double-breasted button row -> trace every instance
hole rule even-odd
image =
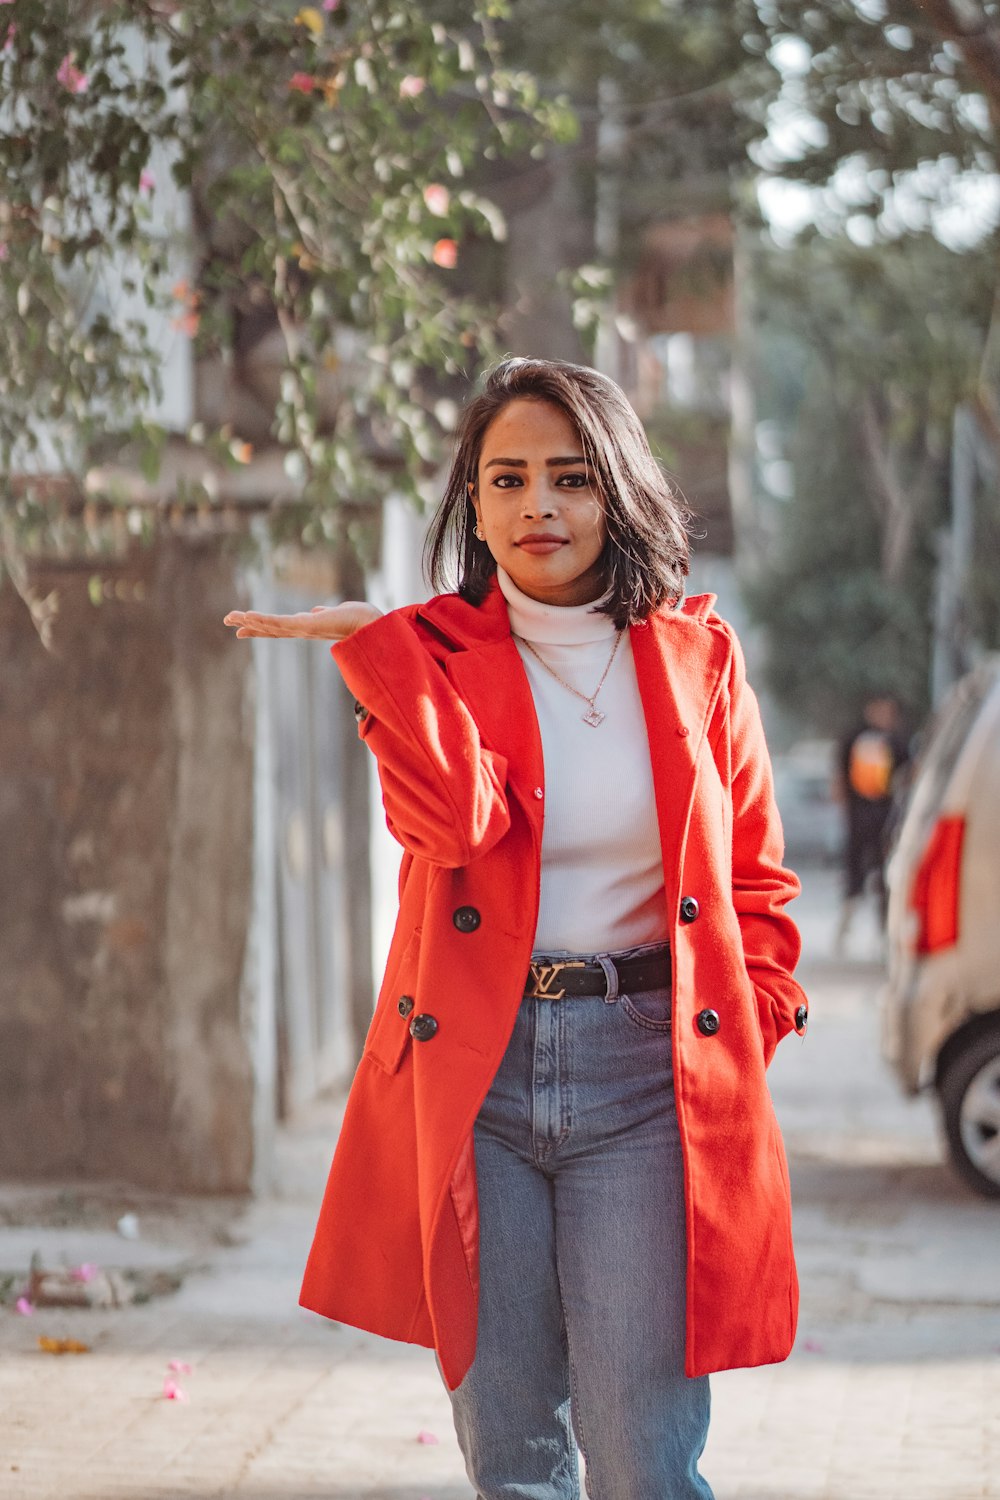
[[[420,1013],[412,1016],[408,1027],[411,1037],[418,1042],[427,1042],[437,1034],[439,1027],[436,1017],[428,1013]],[[470,905],[462,905],[453,912],[453,924],[460,933],[473,933],[481,924],[481,915],[477,908]],[[415,1006],[413,996],[401,995],[397,1002],[397,1010],[404,1019],[411,1016]]]
[[[718,1034],[721,1024],[718,1012],[711,1008],[703,1008],[695,1018],[695,1025],[701,1035],[708,1037]],[[690,924],[696,921],[700,914],[700,903],[696,897],[687,895],[681,898],[679,904],[679,919],[682,924]]]
[[[808,1019],[808,1007],[804,1004],[800,1004],[796,1010],[794,1020],[795,1028],[800,1034],[804,1033],[807,1027]]]

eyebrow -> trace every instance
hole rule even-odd
[[[565,456],[546,459],[546,466],[550,467],[586,464],[586,459],[582,456]],[[485,467],[499,466],[524,468],[528,466],[526,460],[519,458],[512,458],[498,457],[488,461]]]

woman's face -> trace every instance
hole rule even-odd
[[[567,606],[589,603],[605,593],[603,554],[607,533],[603,498],[584,459],[581,440],[563,409],[543,400],[514,399],[494,419],[485,434],[480,455],[476,488],[471,494],[478,521],[492,556],[524,594],[547,604]]]

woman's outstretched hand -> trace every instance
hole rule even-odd
[[[270,638],[302,638],[341,641],[381,617],[381,611],[368,602],[346,601],[334,606],[316,606],[310,611],[286,615],[272,615],[255,612],[230,611],[224,618],[224,624],[235,629],[237,638],[259,637]]]

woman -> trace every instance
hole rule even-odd
[[[440,588],[449,551],[458,552],[458,590],[383,616],[369,604],[344,604],[291,618],[228,615],[238,634],[332,637],[334,658],[356,701],[361,736],[376,755],[389,827],[403,847],[399,914],[382,989],[346,1114],[302,1290],[302,1303],[336,1320],[437,1349],[470,1478],[481,1500],[566,1500],[578,1494],[577,1443],[594,1500],[711,1500],[697,1466],[708,1428],[710,1371],[786,1358],[794,1336],[797,1302],[785,1157],[763,1075],[779,1038],[806,1025],[805,999],[792,977],[799,935],[782,909],[799,885],[781,865],[782,842],[760,722],[735,637],[704,596],[681,603],[688,553],[683,515],[621,390],[593,370],[549,361],[506,359],[465,411],[446,491],[429,539],[432,580]]]

